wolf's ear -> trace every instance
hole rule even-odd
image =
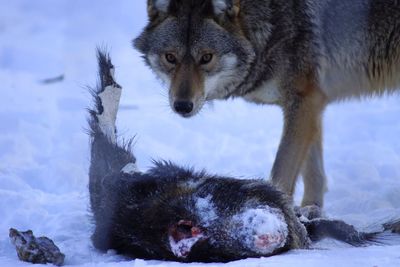
[[[147,2],[148,8],[147,6],[149,17],[153,17],[160,13],[167,13],[171,0],[148,0]]]
[[[225,14],[229,15],[230,16],[236,16],[239,14],[240,6],[240,0],[212,0],[213,7],[215,15],[219,16]]]

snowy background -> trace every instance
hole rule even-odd
[[[86,107],[91,105],[86,86],[96,84],[95,46],[101,45],[109,48],[113,61],[117,68],[117,79],[124,88],[118,122],[120,134],[127,137],[137,134],[135,153],[139,160],[139,167],[146,170],[152,158],[170,159],[181,164],[205,168],[212,172],[246,178],[268,177],[277,148],[281,131],[282,119],[279,109],[275,107],[250,105],[241,100],[218,102],[206,107],[197,117],[187,120],[173,114],[169,108],[165,91],[131,46],[131,41],[146,23],[145,0],[121,0],[117,1],[97,0],[90,1],[66,0],[0,0],[0,266],[30,266],[18,261],[15,251],[8,239],[8,228],[13,227],[23,230],[32,229],[36,235],[46,235],[54,239],[66,256],[66,265],[91,266],[187,266],[182,264],[152,261],[130,260],[111,254],[103,255],[94,250],[90,242],[91,226],[89,217],[87,185],[88,181],[89,147],[88,137],[85,133],[86,123]],[[325,116],[325,147],[326,169],[329,180],[329,191],[326,195],[326,215],[343,219],[361,229],[393,217],[400,217],[400,96],[391,96],[382,99],[335,104],[329,107]],[[400,266],[400,241],[394,238],[390,245],[355,248],[329,240],[317,244],[315,250],[301,250],[265,259],[252,259],[225,264],[228,266],[311,266]],[[63,82],[43,84],[42,80],[65,75]],[[303,186],[300,180],[295,201],[300,202]],[[188,266],[221,266],[224,264],[190,264]]]

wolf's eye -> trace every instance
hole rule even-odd
[[[200,64],[204,65],[210,63],[213,58],[213,54],[209,53],[207,54],[205,54],[201,57]]]
[[[169,53],[168,53],[164,55],[166,56],[165,57],[168,63],[172,64],[176,64],[177,63],[177,59],[176,58],[173,54]]]

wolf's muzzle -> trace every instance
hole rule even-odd
[[[193,110],[194,105],[193,102],[184,100],[178,100],[174,102],[174,108],[176,112],[182,115],[186,115],[192,112]]]

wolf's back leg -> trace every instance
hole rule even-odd
[[[107,177],[112,177],[121,172],[136,172],[136,160],[134,156],[130,151],[130,141],[123,145],[118,145],[116,135],[116,128],[115,124],[122,88],[115,81],[113,76],[114,68],[108,55],[99,51],[98,53],[99,75],[99,84],[92,92],[95,102],[95,107],[90,112],[89,122],[91,139],[91,158],[89,174],[89,187],[91,200],[92,210],[96,213],[104,194],[104,183]],[[118,181],[106,181],[112,183]]]

